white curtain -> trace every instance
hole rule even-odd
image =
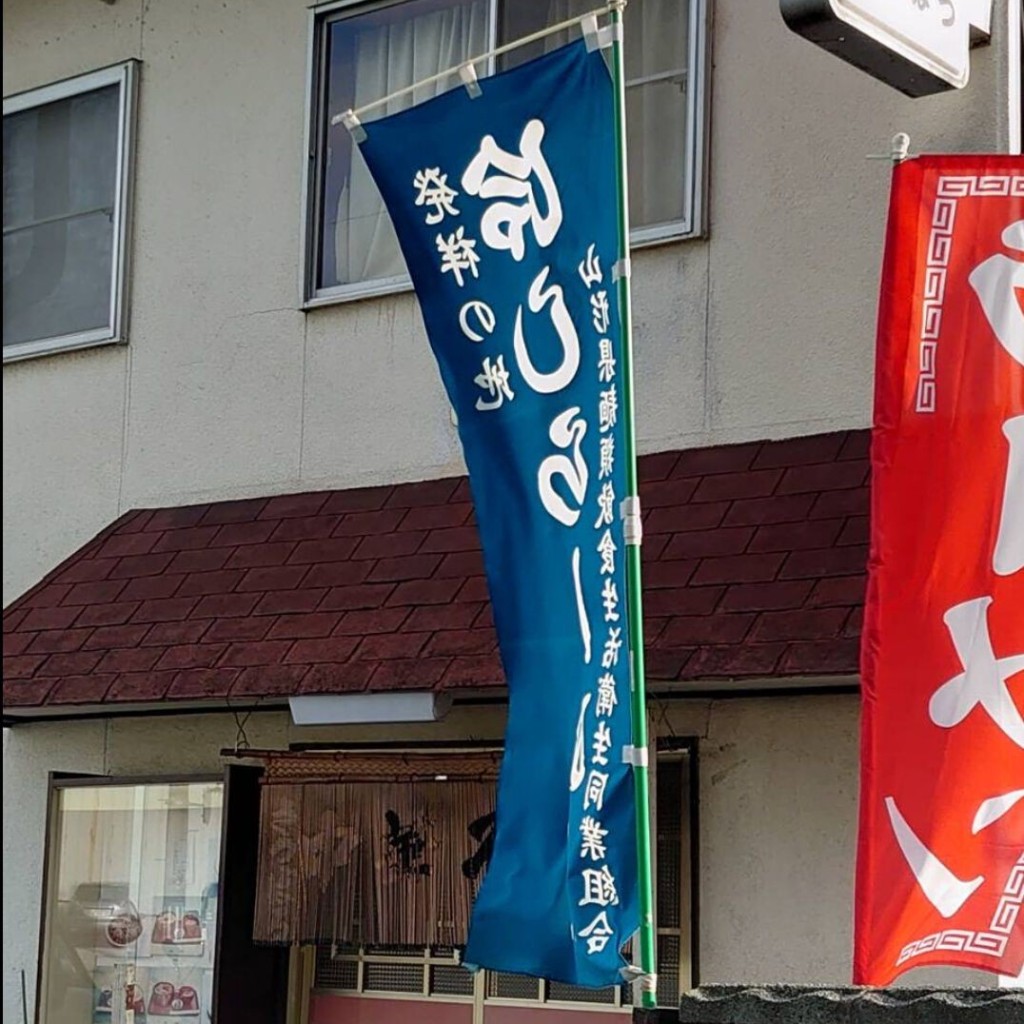
[[[419,12],[418,5],[409,5],[407,17],[375,24],[370,18],[354,20],[355,76],[355,107],[460,63],[488,47],[488,4],[483,0],[464,0]],[[354,149],[348,179],[339,196],[333,241],[338,283],[349,283],[398,276],[405,272],[394,229],[362,158]],[[429,85],[383,107],[367,118],[389,115],[459,85],[457,77]]]
[[[630,150],[631,221],[635,228],[677,220],[683,215],[687,133],[686,78],[689,3],[679,0],[632,0],[626,10],[626,72],[629,80],[667,71],[681,71],[678,80],[664,80],[630,87],[627,98]],[[343,102],[332,97],[332,116],[338,103],[357,107],[462,61],[489,48],[489,0],[420,0],[375,14],[335,22],[334,31],[345,33],[352,55],[353,86]],[[324,287],[401,276],[405,271],[393,227],[362,159],[342,127],[338,131],[336,152],[330,156],[344,166],[329,165],[328,175],[343,175],[344,185],[325,193],[332,208],[325,210]],[[500,19],[502,42],[592,10],[594,0],[504,0]],[[374,111],[366,120],[390,114],[458,86],[455,78],[430,85]],[[512,53],[501,65],[507,67],[556,48],[579,36],[576,31],[559,34]]]
[[[687,154],[687,81],[689,3],[684,0],[631,0],[625,12],[626,81],[670,71],[681,72],[676,77],[631,87],[627,92],[627,124],[629,141],[630,215],[632,227],[639,228],[682,219],[684,211],[684,191]],[[586,13],[595,7],[593,0],[547,0],[545,18],[539,20],[533,10],[529,11],[530,26],[522,24],[526,9],[514,0],[506,0],[506,28],[518,35]],[[579,36],[577,30],[548,37],[542,44],[546,53]],[[538,55],[535,49],[528,56]]]
[[[685,180],[687,162],[692,159],[688,149],[688,96],[691,84],[687,75],[689,3],[678,0],[635,0],[626,7],[625,26],[627,80],[670,71],[679,71],[679,76],[633,87],[627,90],[626,110],[629,139],[630,223],[637,228],[680,220],[685,214]]]

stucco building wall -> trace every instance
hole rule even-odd
[[[308,11],[301,0],[247,0],[186,4],[165,0],[120,0],[113,4],[5,0],[4,95],[131,58],[141,60],[128,345],[25,361],[4,369],[4,604],[128,508],[453,475],[463,470],[456,437],[413,298],[409,293],[301,312],[301,238]],[[791,34],[773,4],[718,0],[711,5],[709,237],[637,252],[634,267],[639,433],[644,451],[861,427],[869,420],[876,287],[887,198],[888,165],[866,157],[886,150],[893,132],[908,131],[914,152],[998,149],[1006,138],[1005,0],[997,1],[995,45],[975,51],[970,89],[915,101],[905,98]]]
[[[5,96],[131,58],[141,60],[128,344],[9,364],[4,370],[4,604],[127,509],[453,475],[463,470],[455,433],[410,293],[301,311],[301,240],[308,13],[305,0],[226,0],[222,2],[5,0]],[[975,51],[970,89],[920,100],[907,99],[795,37],[783,26],[775,3],[715,0],[711,36],[708,237],[636,252],[634,270],[640,448],[649,451],[861,427],[869,423],[875,304],[890,169],[867,155],[886,152],[893,132],[909,132],[913,151],[995,151],[1006,144],[1005,0],[995,0],[995,45]],[[699,957],[703,981],[843,984],[849,980],[853,845],[856,814],[857,700],[846,696],[672,702],[659,728],[699,738]],[[236,742],[231,714],[38,724],[4,732],[4,1020],[21,1020],[21,971],[25,972],[31,1020],[35,983],[48,771],[107,774],[220,772],[219,750]],[[502,713],[477,710],[401,734],[406,739],[501,735]],[[245,728],[253,747],[281,747],[297,737],[285,711],[254,714]],[[364,730],[358,738],[396,738],[391,730]]]
[[[699,980],[704,983],[789,983],[827,986],[849,984],[852,942],[852,892],[857,793],[857,696],[849,695],[653,701],[651,718],[658,736],[693,737],[697,742],[697,875]],[[20,972],[25,970],[31,1009],[34,990],[42,879],[41,837],[45,828],[48,771],[118,776],[221,773],[220,751],[234,747],[238,733],[232,714],[210,714],[38,724],[4,732],[4,1021],[21,1019]],[[456,708],[442,722],[419,725],[309,729],[294,727],[286,711],[257,712],[245,721],[245,737],[254,748],[283,748],[293,742],[395,742],[473,738],[501,740],[505,715],[502,707]],[[992,977],[966,971],[918,970],[905,977],[906,984],[993,985]]]

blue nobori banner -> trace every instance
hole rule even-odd
[[[639,923],[634,787],[624,750],[632,743],[624,541],[619,506],[625,495],[625,450],[622,431],[621,330],[614,272],[618,255],[615,133],[612,83],[603,56],[580,41],[480,83],[476,97],[463,87],[359,129],[361,149],[394,222],[449,398],[457,414],[476,510],[501,653],[509,686],[509,716],[497,800],[497,824],[492,860],[475,905],[465,959],[470,964],[595,987],[621,982],[622,948]]]

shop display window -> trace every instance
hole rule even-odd
[[[43,929],[39,1024],[204,1024],[212,1020],[213,977],[223,805],[223,782],[213,780],[130,784],[56,783],[52,793]]]

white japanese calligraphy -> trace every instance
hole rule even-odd
[[[593,752],[592,763],[602,766],[607,766],[608,762],[607,753],[611,746],[612,740],[610,728],[606,722],[601,721],[592,738],[592,748]]]
[[[1020,364],[1024,366],[1024,311],[1016,297],[1015,290],[1024,288],[1024,260],[1011,258],[1003,254],[996,254],[983,261],[970,274],[968,279],[978,298],[992,329],[1003,348]],[[1024,219],[1009,225],[1002,233],[1002,241],[1008,247],[1024,254]]]
[[[530,358],[524,334],[522,304],[517,310],[514,332],[514,348],[520,371],[531,388],[542,394],[550,394],[561,390],[570,384],[579,369],[580,357],[579,337],[568,310],[561,285],[553,285],[545,289],[550,267],[544,267],[537,275],[531,284],[528,294],[528,306],[531,313],[540,313],[550,300],[550,319],[562,350],[562,362],[551,372],[538,371]]]
[[[588,815],[583,817],[579,827],[581,838],[580,858],[595,861],[603,860],[606,856],[606,847],[604,841],[608,834],[608,830],[604,829],[600,821]]]
[[[599,342],[599,350],[598,373],[599,381],[603,383],[610,383],[615,376],[616,361],[614,357],[611,340],[607,338],[602,338]]]
[[[590,296],[593,326],[595,331],[599,334],[606,334],[609,324],[609,310],[608,299],[606,290],[602,289]]]
[[[607,717],[612,715],[617,704],[616,679],[611,673],[606,673],[599,678],[597,701],[595,705],[595,714],[599,717]]]
[[[584,694],[582,699],[576,727],[574,750],[571,766],[570,781],[570,792],[575,792],[583,782],[586,770],[585,747],[585,715],[591,700],[591,694]]]
[[[589,477],[589,468],[581,450],[581,445],[587,429],[586,421],[581,418],[579,407],[572,407],[555,417],[549,428],[549,436],[553,444],[560,449],[572,448],[572,456],[557,454],[548,456],[542,461],[538,470],[538,488],[545,510],[556,520],[569,527],[574,526],[579,519]],[[573,509],[554,488],[553,481],[556,477],[564,481],[577,507]]]
[[[617,411],[618,407],[616,386],[612,384],[610,388],[600,392],[599,401],[599,428],[601,433],[605,433],[617,424]]]
[[[514,397],[514,393],[509,385],[509,374],[504,365],[503,356],[499,354],[492,364],[490,357],[484,357],[481,373],[474,377],[474,381],[479,387],[487,391],[490,396],[490,401],[479,397],[476,402],[476,410],[481,411],[491,411],[501,407],[506,397],[510,402]]]
[[[491,335],[495,329],[496,323],[495,314],[488,304],[480,300],[471,300],[461,307],[459,315],[459,324],[464,335],[470,340],[476,342],[482,342],[485,335]],[[470,318],[477,323],[475,327],[470,324]]]
[[[1004,487],[1000,520],[993,556],[993,568],[997,575],[1011,575],[1024,569],[1024,415],[1010,418],[1003,426],[1002,431],[1010,446]]]
[[[886,797],[885,803],[896,840],[923,894],[943,917],[948,918],[955,914],[971,895],[984,882],[984,876],[978,876],[968,881],[959,878],[927,848],[904,818],[892,797]]]
[[[997,659],[994,653],[988,627],[987,610],[992,601],[990,596],[963,602],[949,609],[942,617],[964,670],[935,690],[929,704],[929,715],[935,724],[948,729],[957,725],[976,707],[982,708],[997,726],[1017,745],[1024,749],[1024,722],[1007,687],[1008,678],[1024,669],[1024,653]]]
[[[441,174],[439,168],[435,167],[416,171],[413,184],[418,191],[414,204],[419,207],[431,207],[424,218],[427,225],[435,225],[441,222],[446,214],[458,215],[459,211],[454,207],[453,201],[459,193],[447,184],[447,174]]]
[[[541,150],[545,129],[542,121],[534,119],[527,123],[520,138],[520,155],[510,153],[499,147],[493,136],[487,135],[481,141],[479,150],[468,165],[461,179],[462,188],[469,194],[483,199],[510,200],[490,203],[481,220],[481,235],[486,245],[497,250],[508,250],[516,261],[521,261],[525,254],[524,226],[530,222],[538,245],[545,247],[551,244],[562,222],[562,209],[555,181]],[[539,209],[531,179],[535,175],[544,199],[544,213]],[[499,173],[488,175],[492,167]]]
[[[1024,311],[1016,295],[1017,290],[1024,288],[1024,260],[997,253],[981,262],[970,274],[968,279],[979,301],[991,328],[1001,346],[1016,362],[1024,366]],[[1010,443],[1010,450],[999,530],[993,560],[994,571],[1000,575],[1011,575],[1024,568],[1024,417],[1013,417],[1003,425],[1003,432]],[[1024,255],[1024,219],[1008,225],[1001,235],[1004,246]]]
[[[986,799],[979,805],[972,823],[972,833],[977,834],[985,828],[997,821],[1010,811],[1014,806],[1024,798],[1024,789],[1021,789]]]
[[[619,620],[619,614],[617,610],[619,602],[619,598],[615,581],[610,578],[606,578],[604,582],[602,593],[602,600],[604,611],[604,622],[614,622]]]
[[[614,931],[607,919],[607,912],[602,910],[589,925],[580,930],[579,937],[587,939],[587,954],[591,955],[602,952],[606,947]]]
[[[613,484],[606,480],[596,498],[599,509],[598,515],[593,528],[598,529],[612,524],[614,519],[615,494]]]
[[[572,561],[572,570],[579,624],[584,650],[584,664],[589,664],[592,656],[591,637],[591,629],[585,603],[581,574],[581,554],[579,546],[573,548]]]
[[[442,258],[441,267],[442,273],[451,272],[460,288],[464,285],[463,272],[468,270],[474,278],[479,278],[478,265],[481,259],[475,251],[476,241],[465,236],[464,228],[460,226],[454,233],[447,236],[440,234],[436,236],[436,246]]]
[[[595,253],[595,244],[591,243],[588,247],[585,260],[580,263],[578,267],[579,274],[585,286],[589,289],[596,283],[602,283],[603,277],[599,258]]]
[[[596,769],[591,769],[587,778],[584,793],[584,801],[583,806],[585,810],[593,807],[598,811],[602,811],[605,792],[609,777],[608,773],[601,772]]]
[[[606,529],[603,534],[598,544],[597,548],[602,560],[600,569],[601,575],[608,575],[615,573],[615,560],[614,558],[617,548],[612,538],[610,529]]]
[[[598,479],[603,479],[612,475],[614,468],[614,450],[615,440],[614,435],[609,434],[600,438]]]
[[[614,667],[618,664],[619,655],[622,644],[621,633],[621,627],[610,627],[609,631],[602,654],[602,668],[606,669],[610,669]]]
[[[615,879],[606,863],[599,868],[584,868],[581,873],[584,885],[584,894],[578,902],[578,906],[594,905],[605,907],[618,904],[619,900],[617,893]]]

